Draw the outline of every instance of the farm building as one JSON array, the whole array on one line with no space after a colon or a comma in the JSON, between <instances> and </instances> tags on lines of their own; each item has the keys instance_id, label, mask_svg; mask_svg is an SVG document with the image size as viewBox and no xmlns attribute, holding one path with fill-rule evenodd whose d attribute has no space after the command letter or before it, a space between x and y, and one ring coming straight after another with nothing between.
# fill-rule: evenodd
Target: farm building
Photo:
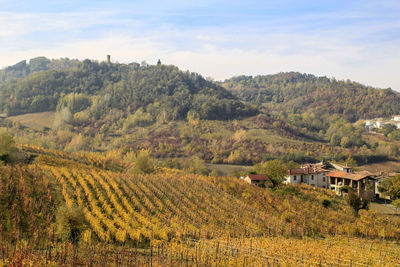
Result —
<instances>
[{"instance_id":1,"label":"farm building","mask_svg":"<svg viewBox=\"0 0 400 267\"><path fill-rule=\"evenodd\" d=\"M262 186L266 186L266 187L270 185L271 183L270 179L265 175L263 174L250 174L243 178L243 180L250 184Z\"/></svg>"},{"instance_id":2,"label":"farm building","mask_svg":"<svg viewBox=\"0 0 400 267\"><path fill-rule=\"evenodd\" d=\"M328 177L325 175L334 170L338 170L346 172L351 172L351 168L347 166L335 163L323 162L318 163L314 164L303 164L300 168L290 169L287 172L284 183L289 184L289 183L293 184L297 184L304 183L312 186L324 188L329 188L329 184Z\"/></svg>"},{"instance_id":3,"label":"farm building","mask_svg":"<svg viewBox=\"0 0 400 267\"><path fill-rule=\"evenodd\" d=\"M293 184L297 184L304 183L312 186L324 188L329 188L328 185L328 179L325 175L331 171L325 169L307 166L302 166L301 168L297 168L288 170L285 179L284 183L289 184L289 183Z\"/></svg>"},{"instance_id":4,"label":"farm building","mask_svg":"<svg viewBox=\"0 0 400 267\"><path fill-rule=\"evenodd\" d=\"M329 187L333 190L339 195L342 195L343 191L347 188L345 187L352 188L357 195L361 197L365 197L367 193L370 197L375 197L375 183L376 177L372 174L367 172L355 173L350 173L338 171L334 171L327 174L329 178Z\"/></svg>"}]
</instances>

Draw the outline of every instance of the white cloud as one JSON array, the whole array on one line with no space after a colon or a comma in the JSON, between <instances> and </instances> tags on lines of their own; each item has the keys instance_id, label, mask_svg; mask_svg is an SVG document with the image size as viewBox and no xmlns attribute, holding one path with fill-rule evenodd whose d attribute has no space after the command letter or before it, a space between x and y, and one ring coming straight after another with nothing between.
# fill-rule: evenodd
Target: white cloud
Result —
<instances>
[{"instance_id":1,"label":"white cloud","mask_svg":"<svg viewBox=\"0 0 400 267\"><path fill-rule=\"evenodd\" d=\"M149 21L125 17L118 17L119 13L113 10L105 12L83 12L52 14L20 14L0 12L0 51L0 65L5 66L14 64L21 60L43 55L50 58L66 57L83 59L87 58L103 60L107 54L111 54L114 60L126 63L134 61L138 62L145 60L154 64L159 57L165 64L174 64L185 70L188 69L220 80L242 74L252 75L277 73L283 71L296 71L358 81L365 84L383 88L388 86L400 91L400 77L397 72L400 62L400 40L381 40L373 37L382 32L389 32L400 24L399 20L382 24L369 23L303 30L297 25L285 24L283 20L278 19L258 28L234 25L219 27L178 28L166 23L149 28ZM310 16L297 19L313 21L314 17ZM85 29L89 29L90 36L86 36ZM35 34L44 35L35 39ZM101 29L104 25L108 26L107 30ZM60 37L52 40L52 36Z\"/></svg>"}]
</instances>

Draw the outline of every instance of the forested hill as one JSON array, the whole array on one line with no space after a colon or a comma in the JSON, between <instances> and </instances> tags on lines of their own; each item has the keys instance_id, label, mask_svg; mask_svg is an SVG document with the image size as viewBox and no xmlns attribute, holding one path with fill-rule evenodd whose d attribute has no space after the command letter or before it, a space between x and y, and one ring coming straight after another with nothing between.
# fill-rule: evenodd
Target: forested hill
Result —
<instances>
[{"instance_id":1,"label":"forested hill","mask_svg":"<svg viewBox=\"0 0 400 267\"><path fill-rule=\"evenodd\" d=\"M25 77L33 73L40 71L51 70L49 69L56 70L62 70L70 68L75 66L80 62L77 60L72 60L67 58L55 59L48 59L44 57L37 57L29 60L29 63L25 60L19 62L14 65L1 69L0 70L0 83Z\"/></svg>"},{"instance_id":2,"label":"forested hill","mask_svg":"<svg viewBox=\"0 0 400 267\"><path fill-rule=\"evenodd\" d=\"M241 102L230 92L219 85L206 80L201 76L195 73L183 72L174 66L160 64L152 65L132 63L128 64L118 64L86 60L82 61L72 61L66 60L50 61L40 58L38 66L33 67L31 59L29 66L23 62L12 67L14 72L7 68L2 71L5 82L0 83L0 111L9 115L56 110L74 114L81 111L81 117L97 119L111 109L118 110L126 114L133 113L139 109L155 119L160 116L165 120L185 119L189 116L204 119L214 119L223 120L250 116L256 114L257 110Z\"/></svg>"},{"instance_id":3,"label":"forested hill","mask_svg":"<svg viewBox=\"0 0 400 267\"><path fill-rule=\"evenodd\" d=\"M355 82L347 81L339 81L325 77L318 77L308 74L304 74L293 72L281 73L275 75L249 76L242 76L234 77L223 82L222 86L228 89L241 99L247 102L265 106L271 111L278 111L286 115L293 114L303 114L307 113L311 116L317 114L319 119L326 120L333 114L339 114L348 120L353 122L359 119L379 117L386 117L400 113L400 94L390 89L378 89L366 86Z\"/></svg>"}]
</instances>

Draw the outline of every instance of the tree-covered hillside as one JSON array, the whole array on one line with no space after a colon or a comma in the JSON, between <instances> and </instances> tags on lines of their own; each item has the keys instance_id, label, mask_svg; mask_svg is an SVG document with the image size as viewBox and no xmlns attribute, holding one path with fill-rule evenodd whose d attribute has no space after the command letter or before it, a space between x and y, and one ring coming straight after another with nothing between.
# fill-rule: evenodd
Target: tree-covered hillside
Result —
<instances>
[{"instance_id":1,"label":"tree-covered hillside","mask_svg":"<svg viewBox=\"0 0 400 267\"><path fill-rule=\"evenodd\" d=\"M63 111L63 116L68 118L81 111L79 117L86 122L96 121L113 108L125 114L135 113L139 108L146 120L166 120L184 119L188 117L206 119L218 119L222 120L249 116L257 113L256 109L242 103L227 90L216 84L206 80L198 74L180 71L177 67L159 64L155 65L139 64L135 63L125 64L100 63L88 60L71 63L71 67L66 69L54 68L45 70L52 63L41 60L43 71L34 72L21 79L12 79L0 85L0 111L10 115L53 110ZM22 62L32 72L32 59L29 66ZM23 71L20 72L19 76L23 77Z\"/></svg>"},{"instance_id":2,"label":"tree-covered hillside","mask_svg":"<svg viewBox=\"0 0 400 267\"><path fill-rule=\"evenodd\" d=\"M280 73L275 75L245 76L239 76L224 81L221 85L230 90L237 96L244 101L260 105L262 104L270 111L275 111L288 117L298 126L301 120L305 126L310 126L316 130L326 129L330 117L335 114L342 116L350 122L354 122L360 119L365 119L379 117L386 117L400 113L400 94L390 89L378 89L370 87L351 81L339 81L325 77L317 77L313 75L291 72L287 73Z\"/></svg>"},{"instance_id":3,"label":"tree-covered hillside","mask_svg":"<svg viewBox=\"0 0 400 267\"><path fill-rule=\"evenodd\" d=\"M383 117L400 113L400 94L388 89L383 90L364 86L354 82L342 81L298 73L282 73L275 75L250 77L246 76L235 77L220 84L205 79L197 73L183 72L174 66L161 64L153 65L132 63L126 64L99 62L88 60L81 61L65 59L51 60L41 57L0 70L0 95L0 113L12 115L50 111L51 122L46 126L24 129L15 117L0 120L0 126L7 127L9 133L17 135L21 143L37 144L49 148L71 151L101 151L135 149L148 149L158 158L190 157L195 156L213 163L246 164L257 163L264 159L288 157L299 162L324 159L347 159L349 154L372 158L377 154L396 159L400 154L399 145L391 141L396 139L399 131L384 133L392 140L370 140L363 137L365 130L362 122L352 123L362 118ZM34 113L31 120L38 120Z\"/></svg>"},{"instance_id":4,"label":"tree-covered hillside","mask_svg":"<svg viewBox=\"0 0 400 267\"><path fill-rule=\"evenodd\" d=\"M67 58L55 59L48 59L44 57L38 57L30 59L29 63L25 60L19 62L12 66L7 67L3 69L0 69L0 83L25 77L31 74L39 71L54 70L62 70L76 66L80 62L77 60L72 60Z\"/></svg>"}]
</instances>

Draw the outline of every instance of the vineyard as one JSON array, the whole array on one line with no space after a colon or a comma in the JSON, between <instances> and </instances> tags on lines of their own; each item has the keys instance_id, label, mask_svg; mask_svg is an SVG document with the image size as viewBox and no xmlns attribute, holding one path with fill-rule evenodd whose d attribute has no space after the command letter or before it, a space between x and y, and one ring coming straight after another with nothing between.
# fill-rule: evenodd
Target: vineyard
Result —
<instances>
[{"instance_id":1,"label":"vineyard","mask_svg":"<svg viewBox=\"0 0 400 267\"><path fill-rule=\"evenodd\" d=\"M393 266L399 265L400 247L396 242L400 236L400 218L381 217L370 211L363 211L356 218L344 201L329 191L305 186L289 187L274 191L254 187L232 178L210 177L191 174L175 170L159 168L152 174L142 175L126 172L131 166L127 163L108 159L92 153L64 153L35 147L23 146L24 151L35 153L36 157L32 164L0 167L0 210L1 256L0 263L6 266L15 260L58 265L69 264L96 265L106 261L112 265L161 266L183 264L201 266ZM77 253L68 242L60 243L55 235L56 211L60 205L82 208L87 227L82 234ZM329 200L331 204L329 208L322 206L323 200Z\"/></svg>"},{"instance_id":2,"label":"vineyard","mask_svg":"<svg viewBox=\"0 0 400 267\"><path fill-rule=\"evenodd\" d=\"M355 238L303 239L290 239L279 237L261 237L263 238L219 239L212 240L204 239L198 240L188 239L183 242L174 241L166 243L157 243L146 249L126 246L118 246L102 243L92 244L84 243L80 245L78 255L74 256L73 246L68 243L49 244L45 247L38 249L23 243L12 247L0 246L3 261L0 261L0 266L18 266L22 265L45 266L164 266L295 266L352 266L356 267L379 266L389 267L399 266L400 248L399 243Z\"/></svg>"}]
</instances>

